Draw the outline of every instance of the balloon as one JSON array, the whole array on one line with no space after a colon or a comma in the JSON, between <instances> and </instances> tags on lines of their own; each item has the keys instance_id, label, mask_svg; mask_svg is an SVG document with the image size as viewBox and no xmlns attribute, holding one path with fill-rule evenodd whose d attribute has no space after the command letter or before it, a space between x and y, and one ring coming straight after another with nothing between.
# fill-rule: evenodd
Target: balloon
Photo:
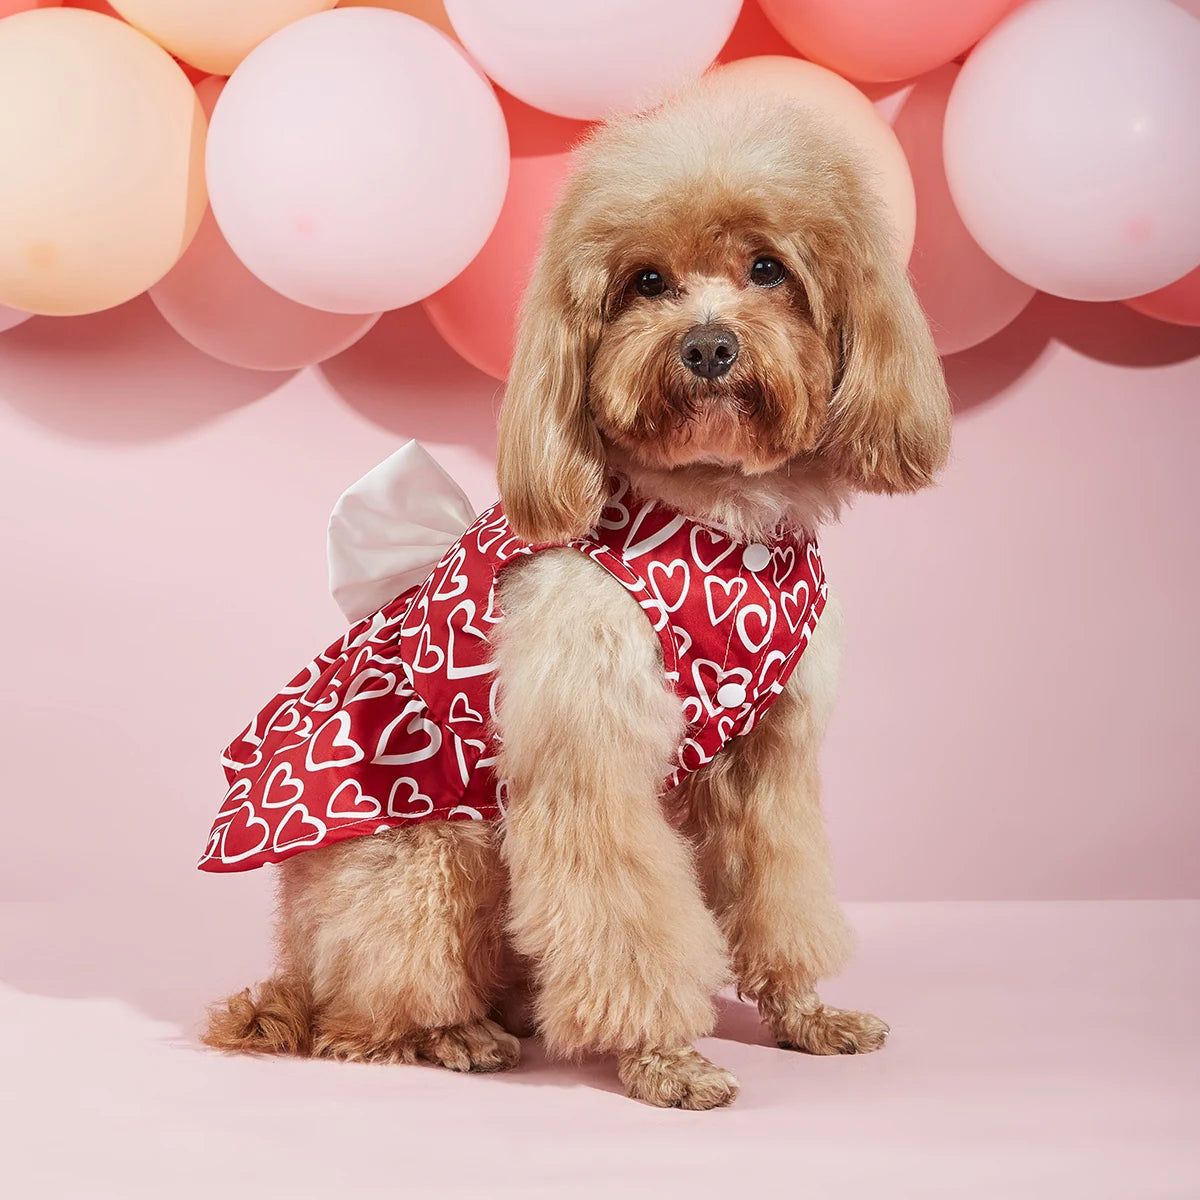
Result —
<instances>
[{"instance_id":1,"label":"balloon","mask_svg":"<svg viewBox=\"0 0 1200 1200\"><path fill-rule=\"evenodd\" d=\"M341 352L365 334L377 320L378 313L366 316L329 313L300 305L271 290L247 270L230 249L209 211L188 249L173 269L149 291L149 296L165 320L189 343L218 360L240 367L269 370L292 370L314 364ZM196 91L206 112L210 114L225 81L211 78L200 84Z\"/></svg>"},{"instance_id":2,"label":"balloon","mask_svg":"<svg viewBox=\"0 0 1200 1200\"><path fill-rule=\"evenodd\" d=\"M911 167L916 194L916 235L910 270L919 299L929 320L939 352L944 355L967 349L994 335L1016 318L1035 295L1035 289L1008 274L983 253L959 218L946 183L942 152L942 133L946 104L960 68L949 63L919 80L903 102L893 126Z\"/></svg>"},{"instance_id":3,"label":"balloon","mask_svg":"<svg viewBox=\"0 0 1200 1200\"><path fill-rule=\"evenodd\" d=\"M764 12L780 32L800 54L852 79L881 82L915 77L947 62L969 48L1022 0L889 0L759 0Z\"/></svg>"},{"instance_id":4,"label":"balloon","mask_svg":"<svg viewBox=\"0 0 1200 1200\"><path fill-rule=\"evenodd\" d=\"M456 279L422 303L433 325L451 347L476 368L500 380L507 376L513 351L518 307L531 271L545 221L569 170L569 148L582 137L589 126L540 113L502 94L513 150L508 191L497 224L480 253Z\"/></svg>"},{"instance_id":5,"label":"balloon","mask_svg":"<svg viewBox=\"0 0 1200 1200\"><path fill-rule=\"evenodd\" d=\"M869 99L851 84L825 68L790 57L766 56L738 60L713 69L709 77L741 89L760 90L797 99L824 115L844 133L847 145L855 150L868 171L870 181L878 191L893 230L893 240L899 260L906 263L912 250L916 217L913 183L907 160L893 131L876 111Z\"/></svg>"},{"instance_id":6,"label":"balloon","mask_svg":"<svg viewBox=\"0 0 1200 1200\"><path fill-rule=\"evenodd\" d=\"M443 0L340 0L340 7L370 7L388 9L416 17L435 27L447 35L457 40L445 10Z\"/></svg>"},{"instance_id":7,"label":"balloon","mask_svg":"<svg viewBox=\"0 0 1200 1200\"><path fill-rule=\"evenodd\" d=\"M0 19L9 16L39 8L58 7L63 0L0 0Z\"/></svg>"},{"instance_id":8,"label":"balloon","mask_svg":"<svg viewBox=\"0 0 1200 1200\"><path fill-rule=\"evenodd\" d=\"M1128 299L1124 302L1130 307L1143 314L1163 321L1181 325L1200 326L1200 267L1197 268L1173 283L1148 294Z\"/></svg>"},{"instance_id":9,"label":"balloon","mask_svg":"<svg viewBox=\"0 0 1200 1200\"><path fill-rule=\"evenodd\" d=\"M490 86L453 42L417 18L382 9L350 8L318 14L286 27L250 54L224 89L211 120L207 164L213 213L232 250L263 283L298 303L339 313L372 313L414 303L451 281L480 250L497 220L506 188L509 156L503 115Z\"/></svg>"},{"instance_id":10,"label":"balloon","mask_svg":"<svg viewBox=\"0 0 1200 1200\"><path fill-rule=\"evenodd\" d=\"M106 15L118 20L123 20L118 12L105 0L63 0L66 7L85 9Z\"/></svg>"},{"instance_id":11,"label":"balloon","mask_svg":"<svg viewBox=\"0 0 1200 1200\"><path fill-rule=\"evenodd\" d=\"M745 1L733 30L718 56L717 61L723 63L747 57L774 55L793 57L793 49L764 15L760 6L755 0Z\"/></svg>"},{"instance_id":12,"label":"balloon","mask_svg":"<svg viewBox=\"0 0 1200 1200\"><path fill-rule=\"evenodd\" d=\"M132 298L162 277L185 251L203 215L205 199L203 171L204 117L191 85L167 53L126 24L85 10L58 8L15 15L0 22L0 220L0 302L35 314L68 315L96 312Z\"/></svg>"},{"instance_id":13,"label":"balloon","mask_svg":"<svg viewBox=\"0 0 1200 1200\"><path fill-rule=\"evenodd\" d=\"M0 304L0 333L14 328L30 318L32 314L9 308Z\"/></svg>"},{"instance_id":14,"label":"balloon","mask_svg":"<svg viewBox=\"0 0 1200 1200\"><path fill-rule=\"evenodd\" d=\"M1101 301L1140 295L1170 283L1200 263L1200 140L1195 131L1200 107L1200 23L1167 0L1109 0L1100 8L1091 0L1031 0L986 37L970 55L952 91L945 119L944 151L949 186L964 223L986 253L1009 272L1037 288L1067 298Z\"/></svg>"},{"instance_id":15,"label":"balloon","mask_svg":"<svg viewBox=\"0 0 1200 1200\"><path fill-rule=\"evenodd\" d=\"M209 73L228 76L255 46L284 26L302 18L334 7L336 0L111 0L113 7L128 21L179 58Z\"/></svg>"},{"instance_id":16,"label":"balloon","mask_svg":"<svg viewBox=\"0 0 1200 1200\"><path fill-rule=\"evenodd\" d=\"M463 45L497 84L532 106L567 118L594 119L650 106L690 79L698 77L718 53L733 28L743 0L526 0L445 0L446 12Z\"/></svg>"}]
</instances>

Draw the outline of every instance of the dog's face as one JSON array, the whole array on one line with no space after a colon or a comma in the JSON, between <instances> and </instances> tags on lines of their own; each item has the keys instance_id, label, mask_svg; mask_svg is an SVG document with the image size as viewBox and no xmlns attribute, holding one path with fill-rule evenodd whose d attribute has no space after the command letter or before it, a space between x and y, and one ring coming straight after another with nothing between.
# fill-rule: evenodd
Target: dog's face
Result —
<instances>
[{"instance_id":1,"label":"dog's face","mask_svg":"<svg viewBox=\"0 0 1200 1200\"><path fill-rule=\"evenodd\" d=\"M672 468L695 463L715 463L755 475L780 466L813 445L832 390L836 347L814 327L812 308L788 237L766 213L738 203L731 196L700 194L666 205L649 220L617 233L608 244L607 286L599 331L590 361L587 405L601 433L647 466Z\"/></svg>"},{"instance_id":2,"label":"dog's face","mask_svg":"<svg viewBox=\"0 0 1200 1200\"><path fill-rule=\"evenodd\" d=\"M928 329L861 172L806 110L785 102L746 99L704 84L647 117L626 119L602 129L584 148L551 220L524 303L515 358L501 414L499 469L502 501L516 530L533 541L579 537L593 525L603 503L606 458L613 446L644 467L675 470L714 463L733 477L808 470L851 490L903 491L925 486L946 455L950 413L940 366Z\"/></svg>"}]
</instances>

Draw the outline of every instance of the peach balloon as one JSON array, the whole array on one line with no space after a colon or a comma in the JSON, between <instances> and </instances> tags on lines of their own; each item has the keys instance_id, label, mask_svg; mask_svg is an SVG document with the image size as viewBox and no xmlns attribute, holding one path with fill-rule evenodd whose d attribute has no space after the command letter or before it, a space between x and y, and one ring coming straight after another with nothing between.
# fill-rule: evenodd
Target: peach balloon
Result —
<instances>
[{"instance_id":1,"label":"peach balloon","mask_svg":"<svg viewBox=\"0 0 1200 1200\"><path fill-rule=\"evenodd\" d=\"M919 80L903 101L893 126L912 170L917 202L915 245L909 268L941 355L956 353L988 339L1015 319L1035 295L1035 289L1007 273L985 254L968 232L955 207L947 184L942 151L943 122L950 92L961 68L949 63Z\"/></svg>"},{"instance_id":2,"label":"peach balloon","mask_svg":"<svg viewBox=\"0 0 1200 1200\"><path fill-rule=\"evenodd\" d=\"M457 41L442 0L340 0L338 7L344 8L359 7L383 8L413 16L433 26Z\"/></svg>"},{"instance_id":3,"label":"peach balloon","mask_svg":"<svg viewBox=\"0 0 1200 1200\"><path fill-rule=\"evenodd\" d=\"M799 53L852 79L882 82L912 78L950 61L981 38L1022 0L885 0L759 0L768 18Z\"/></svg>"},{"instance_id":4,"label":"peach balloon","mask_svg":"<svg viewBox=\"0 0 1200 1200\"><path fill-rule=\"evenodd\" d=\"M0 22L0 188L0 303L35 313L69 315L99 311L133 298L167 273L188 246L204 213L204 116L191 84L166 52L126 24L85 10L58 8L15 15Z\"/></svg>"},{"instance_id":5,"label":"peach balloon","mask_svg":"<svg viewBox=\"0 0 1200 1200\"><path fill-rule=\"evenodd\" d=\"M916 204L913 182L905 154L895 134L860 89L827 69L799 59L782 56L763 56L732 61L714 69L708 77L745 90L760 90L797 99L821 114L845 135L847 145L853 148L866 168L870 182L879 195L892 228L895 250L901 262L907 262L913 246L916 218Z\"/></svg>"},{"instance_id":6,"label":"peach balloon","mask_svg":"<svg viewBox=\"0 0 1200 1200\"><path fill-rule=\"evenodd\" d=\"M1200 266L1187 275L1153 292L1125 300L1127 306L1143 314L1169 323L1191 326L1200 326Z\"/></svg>"},{"instance_id":7,"label":"peach balloon","mask_svg":"<svg viewBox=\"0 0 1200 1200\"><path fill-rule=\"evenodd\" d=\"M0 304L0 332L5 332L23 323L30 318L32 314L10 308Z\"/></svg>"},{"instance_id":8,"label":"peach balloon","mask_svg":"<svg viewBox=\"0 0 1200 1200\"><path fill-rule=\"evenodd\" d=\"M112 0L113 7L128 21L179 58L206 72L228 76L248 53L273 33L299 19L334 7L337 0Z\"/></svg>"},{"instance_id":9,"label":"peach balloon","mask_svg":"<svg viewBox=\"0 0 1200 1200\"><path fill-rule=\"evenodd\" d=\"M270 289L245 268L228 245L209 210L184 257L148 294L164 319L189 343L218 360L240 367L267 370L293 370L320 362L346 349L366 333L379 315L340 315L302 306ZM224 80L210 78L197 85L197 94L208 116L224 86Z\"/></svg>"}]
</instances>

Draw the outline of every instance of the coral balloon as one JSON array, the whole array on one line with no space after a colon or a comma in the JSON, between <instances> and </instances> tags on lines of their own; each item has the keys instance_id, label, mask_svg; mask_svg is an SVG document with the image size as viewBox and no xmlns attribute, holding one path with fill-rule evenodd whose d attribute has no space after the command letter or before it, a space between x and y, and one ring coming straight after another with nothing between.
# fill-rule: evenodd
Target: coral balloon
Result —
<instances>
[{"instance_id":1,"label":"coral balloon","mask_svg":"<svg viewBox=\"0 0 1200 1200\"><path fill-rule=\"evenodd\" d=\"M9 308L0 304L0 333L16 327L31 318L32 314Z\"/></svg>"},{"instance_id":2,"label":"coral balloon","mask_svg":"<svg viewBox=\"0 0 1200 1200\"><path fill-rule=\"evenodd\" d=\"M743 0L654 0L653 4L630 0L503 0L445 0L446 11L461 42L495 82L530 105L568 118L593 119L650 106L709 66L733 29Z\"/></svg>"},{"instance_id":3,"label":"coral balloon","mask_svg":"<svg viewBox=\"0 0 1200 1200\"><path fill-rule=\"evenodd\" d=\"M1033 286L1067 298L1098 301L1134 297L1170 283L1200 263L1200 142L1195 125L1200 106L1200 23L1167 0L1109 0L1100 8L1091 0L1034 0L1007 18L973 50L952 90L945 120L944 151L949 186L964 223L986 253L1009 272Z\"/></svg>"},{"instance_id":4,"label":"coral balloon","mask_svg":"<svg viewBox=\"0 0 1200 1200\"><path fill-rule=\"evenodd\" d=\"M314 364L339 353L364 335L376 321L378 314L365 316L330 313L303 306L276 293L251 274L232 252L209 211L181 261L148 293L165 320L188 342L214 358L239 367L270 370L291 370ZM197 86L197 94L207 114L211 112L225 81L210 78Z\"/></svg>"},{"instance_id":5,"label":"coral balloon","mask_svg":"<svg viewBox=\"0 0 1200 1200\"><path fill-rule=\"evenodd\" d=\"M15 15L0 22L0 292L0 302L35 314L70 315L93 312L126 302L162 277L183 254L203 215L205 200L203 171L204 117L191 85L167 53L126 24L88 11L58 8Z\"/></svg>"},{"instance_id":6,"label":"coral balloon","mask_svg":"<svg viewBox=\"0 0 1200 1200\"><path fill-rule=\"evenodd\" d=\"M907 262L913 246L916 215L913 181L908 164L896 135L875 109L870 100L853 85L823 67L781 55L736 60L714 69L709 77L740 89L766 91L794 98L817 111L844 133L847 142L857 153L881 199L890 222L897 255L902 262Z\"/></svg>"},{"instance_id":7,"label":"coral balloon","mask_svg":"<svg viewBox=\"0 0 1200 1200\"><path fill-rule=\"evenodd\" d=\"M939 352L946 355L972 347L994 335L1016 318L1035 295L1035 289L1005 272L981 250L959 218L946 182L942 150L944 114L951 90L960 70L949 63L919 80L904 100L893 126L912 170L916 196L916 235L910 270L920 301L929 320Z\"/></svg>"},{"instance_id":8,"label":"coral balloon","mask_svg":"<svg viewBox=\"0 0 1200 1200\"><path fill-rule=\"evenodd\" d=\"M0 0L0 19L9 16L39 8L58 7L63 0Z\"/></svg>"},{"instance_id":9,"label":"coral balloon","mask_svg":"<svg viewBox=\"0 0 1200 1200\"><path fill-rule=\"evenodd\" d=\"M451 37L457 39L445 10L443 0L340 0L340 8L367 7L388 9L416 17L435 27Z\"/></svg>"},{"instance_id":10,"label":"coral balloon","mask_svg":"<svg viewBox=\"0 0 1200 1200\"><path fill-rule=\"evenodd\" d=\"M478 369L500 380L507 376L512 357L519 303L532 268L544 220L567 173L569 154L564 154L513 160L508 193L496 228L478 256L457 278L423 303L433 325L452 348Z\"/></svg>"},{"instance_id":11,"label":"coral balloon","mask_svg":"<svg viewBox=\"0 0 1200 1200\"><path fill-rule=\"evenodd\" d=\"M506 117L513 154L508 191L497 225L480 253L458 277L422 304L433 325L454 350L479 370L501 380L507 376L513 351L519 304L532 269L543 226L569 168L569 149L587 133L589 125L545 114L501 92L500 101Z\"/></svg>"},{"instance_id":12,"label":"coral balloon","mask_svg":"<svg viewBox=\"0 0 1200 1200\"><path fill-rule=\"evenodd\" d=\"M807 58L856 80L883 82L911 78L946 63L974 44L1022 0L866 0L759 0L765 14L792 46Z\"/></svg>"},{"instance_id":13,"label":"coral balloon","mask_svg":"<svg viewBox=\"0 0 1200 1200\"><path fill-rule=\"evenodd\" d=\"M1148 294L1128 299L1124 302L1130 307L1145 315L1170 323L1200 327L1200 266L1175 282Z\"/></svg>"},{"instance_id":14,"label":"coral balloon","mask_svg":"<svg viewBox=\"0 0 1200 1200\"><path fill-rule=\"evenodd\" d=\"M234 252L266 285L301 304L339 313L372 313L416 302L448 283L480 250L497 221L507 182L509 155L503 116L491 87L454 43L419 19L383 9L349 8L319 14L290 25L253 51L224 89L211 120L207 164L213 214Z\"/></svg>"},{"instance_id":15,"label":"coral balloon","mask_svg":"<svg viewBox=\"0 0 1200 1200\"><path fill-rule=\"evenodd\" d=\"M125 19L182 60L212 74L229 75L252 50L270 35L296 20L333 8L337 0L111 0L113 6Z\"/></svg>"}]
</instances>

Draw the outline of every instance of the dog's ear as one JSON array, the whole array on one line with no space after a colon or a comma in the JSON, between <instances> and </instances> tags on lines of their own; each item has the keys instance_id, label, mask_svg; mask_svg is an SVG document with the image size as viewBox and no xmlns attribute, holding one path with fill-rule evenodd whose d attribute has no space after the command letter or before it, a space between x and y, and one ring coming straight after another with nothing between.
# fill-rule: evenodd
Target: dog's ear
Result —
<instances>
[{"instance_id":1,"label":"dog's ear","mask_svg":"<svg viewBox=\"0 0 1200 1200\"><path fill-rule=\"evenodd\" d=\"M839 267L830 320L839 366L821 449L850 484L867 491L892 493L914 491L930 484L936 471L945 463L949 451L951 412L941 364L927 323L905 271L898 263L880 213L855 180L849 187L853 199L844 207L840 253L833 256Z\"/></svg>"},{"instance_id":2,"label":"dog's ear","mask_svg":"<svg viewBox=\"0 0 1200 1200\"><path fill-rule=\"evenodd\" d=\"M599 335L601 306L581 299L581 280L568 277L570 263L562 211L569 201L565 197L549 229L522 304L515 353L499 417L498 478L501 503L517 535L533 543L562 541L584 536L598 522L605 498L605 462L601 438L587 406L587 380L590 353Z\"/></svg>"}]
</instances>

